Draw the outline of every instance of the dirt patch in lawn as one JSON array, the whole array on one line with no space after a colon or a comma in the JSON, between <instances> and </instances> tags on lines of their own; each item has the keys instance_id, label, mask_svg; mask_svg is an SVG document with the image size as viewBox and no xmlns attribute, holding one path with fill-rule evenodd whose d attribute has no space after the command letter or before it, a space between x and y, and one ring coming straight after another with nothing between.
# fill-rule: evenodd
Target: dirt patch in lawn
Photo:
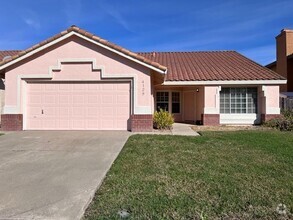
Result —
<instances>
[{"instance_id":1,"label":"dirt patch in lawn","mask_svg":"<svg viewBox=\"0 0 293 220\"><path fill-rule=\"evenodd\" d=\"M250 130L271 130L271 128L261 126L247 125L241 125L237 126L233 125L229 125L211 126L200 126L196 125L192 127L193 130L198 131L233 131Z\"/></svg>"}]
</instances>

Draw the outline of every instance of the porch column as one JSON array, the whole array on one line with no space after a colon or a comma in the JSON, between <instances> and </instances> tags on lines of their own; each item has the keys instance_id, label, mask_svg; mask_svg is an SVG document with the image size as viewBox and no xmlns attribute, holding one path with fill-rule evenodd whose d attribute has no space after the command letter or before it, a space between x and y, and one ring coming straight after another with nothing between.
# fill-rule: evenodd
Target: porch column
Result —
<instances>
[{"instance_id":1,"label":"porch column","mask_svg":"<svg viewBox=\"0 0 293 220\"><path fill-rule=\"evenodd\" d=\"M202 117L202 121L203 125L212 125L210 126L219 125L220 123L220 106L219 99L220 95L219 94L221 90L221 86L206 86L202 89L204 89L204 105Z\"/></svg>"},{"instance_id":2,"label":"porch column","mask_svg":"<svg viewBox=\"0 0 293 220\"><path fill-rule=\"evenodd\" d=\"M261 113L261 121L264 122L269 120L280 116L279 97L279 86L275 85L263 85L261 89L261 109L260 107Z\"/></svg>"}]
</instances>

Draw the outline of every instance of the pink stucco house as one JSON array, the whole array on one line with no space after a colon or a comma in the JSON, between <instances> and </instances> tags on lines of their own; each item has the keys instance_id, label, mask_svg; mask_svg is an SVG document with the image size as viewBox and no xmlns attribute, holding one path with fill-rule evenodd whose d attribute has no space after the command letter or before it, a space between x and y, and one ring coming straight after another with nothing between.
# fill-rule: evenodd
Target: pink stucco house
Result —
<instances>
[{"instance_id":1,"label":"pink stucco house","mask_svg":"<svg viewBox=\"0 0 293 220\"><path fill-rule=\"evenodd\" d=\"M73 25L68 29L24 51L1 51L0 75L5 83L5 92L2 91L4 99L1 118L2 130L121 130L144 131L152 129L152 113L159 108L164 108L173 113L176 121L199 123L206 125L233 124L257 124L276 116L280 113L279 104L279 84L286 84L286 79L274 72L233 51L193 52L169 52L135 53L100 38Z\"/></svg>"}]
</instances>

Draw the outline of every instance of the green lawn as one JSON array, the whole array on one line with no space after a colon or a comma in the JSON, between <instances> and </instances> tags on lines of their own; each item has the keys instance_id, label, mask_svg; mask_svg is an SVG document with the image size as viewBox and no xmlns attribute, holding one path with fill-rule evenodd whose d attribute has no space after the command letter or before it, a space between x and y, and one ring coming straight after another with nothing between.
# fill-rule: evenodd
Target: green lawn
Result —
<instances>
[{"instance_id":1,"label":"green lawn","mask_svg":"<svg viewBox=\"0 0 293 220\"><path fill-rule=\"evenodd\" d=\"M85 214L85 219L119 219L117 212L121 210L127 210L130 214L129 219L212 219L219 218L230 219L234 218L243 219L281 219L292 218L293 208L293 132L265 131L234 131L230 132L203 132L201 137L193 137L150 135L137 135L131 136L118 157ZM279 203L287 205L287 215L278 215L276 209Z\"/></svg>"}]
</instances>

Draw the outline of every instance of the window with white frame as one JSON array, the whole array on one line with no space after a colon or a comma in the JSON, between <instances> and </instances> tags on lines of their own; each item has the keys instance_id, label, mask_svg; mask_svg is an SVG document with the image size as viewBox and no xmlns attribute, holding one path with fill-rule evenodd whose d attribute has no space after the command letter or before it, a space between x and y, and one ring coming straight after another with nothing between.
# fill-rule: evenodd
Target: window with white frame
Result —
<instances>
[{"instance_id":1,"label":"window with white frame","mask_svg":"<svg viewBox=\"0 0 293 220\"><path fill-rule=\"evenodd\" d=\"M220 94L220 113L225 114L246 114L257 113L257 88L253 87L249 88L222 88Z\"/></svg>"},{"instance_id":2,"label":"window with white frame","mask_svg":"<svg viewBox=\"0 0 293 220\"><path fill-rule=\"evenodd\" d=\"M180 92L156 92L156 108L157 110L162 109L169 111L173 113L180 113ZM170 110L169 107L171 108ZM170 104L170 106L168 105Z\"/></svg>"},{"instance_id":3,"label":"window with white frame","mask_svg":"<svg viewBox=\"0 0 293 220\"><path fill-rule=\"evenodd\" d=\"M168 111L169 109L169 92L157 92L156 95L156 109L159 111L161 109Z\"/></svg>"}]
</instances>

